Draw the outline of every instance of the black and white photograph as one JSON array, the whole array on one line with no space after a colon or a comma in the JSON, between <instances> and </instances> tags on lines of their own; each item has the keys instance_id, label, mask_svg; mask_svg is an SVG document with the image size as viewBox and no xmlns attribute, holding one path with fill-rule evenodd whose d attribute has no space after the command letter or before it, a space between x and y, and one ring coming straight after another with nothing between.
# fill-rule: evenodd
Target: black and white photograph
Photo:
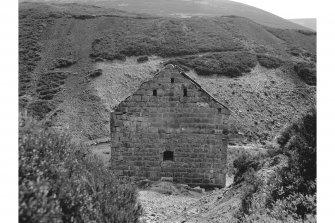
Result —
<instances>
[{"instance_id":1,"label":"black and white photograph","mask_svg":"<svg viewBox=\"0 0 335 223\"><path fill-rule=\"evenodd\" d=\"M8 124L14 128L15 136L5 129L3 135L13 137L13 163L4 152L3 158L14 165L1 167L2 171L13 169L11 199L3 198L4 208L14 201L15 208L10 220L3 218L2 222L37 223L273 223L333 222L319 218L319 179L317 164L317 131L317 110L319 115L319 102L330 105L332 94L319 100L318 94L329 87L319 86L319 78L332 76L331 71L319 72L318 66L317 31L321 25L316 8L318 1L285 0L46 0L20 0L14 3L16 22L4 19L3 23L11 23L17 32L12 38L16 49L10 50L16 69L8 68L2 76L13 76L13 87L4 87L4 96L11 95L6 89L15 89L10 103L18 106L10 111L16 121ZM332 159L335 155L333 150L329 161L321 161L328 166L320 177L334 178ZM323 137L332 138L331 133L327 130ZM4 181L10 174L0 172ZM334 79L328 79L327 86L334 84ZM332 143L321 149L332 150ZM330 21L326 28L333 30ZM331 116L334 109L327 108Z\"/></svg>"}]
</instances>

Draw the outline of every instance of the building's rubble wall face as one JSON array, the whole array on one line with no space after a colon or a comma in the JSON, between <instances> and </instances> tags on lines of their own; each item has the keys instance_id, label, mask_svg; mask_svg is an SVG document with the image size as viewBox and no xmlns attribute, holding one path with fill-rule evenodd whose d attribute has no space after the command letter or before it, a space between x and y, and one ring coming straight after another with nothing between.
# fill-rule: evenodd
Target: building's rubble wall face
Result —
<instances>
[{"instance_id":1,"label":"building's rubble wall face","mask_svg":"<svg viewBox=\"0 0 335 223\"><path fill-rule=\"evenodd\" d=\"M119 105L111 115L111 165L118 175L154 180L158 180L162 177L172 177L175 182L197 185L225 185L226 160L227 152L227 124L229 113L227 109L215 101L188 78L180 74L178 70L172 68L168 68L163 70L150 81L142 84L138 90ZM173 161L163 161L163 155L165 151L173 151Z\"/></svg>"}]
</instances>

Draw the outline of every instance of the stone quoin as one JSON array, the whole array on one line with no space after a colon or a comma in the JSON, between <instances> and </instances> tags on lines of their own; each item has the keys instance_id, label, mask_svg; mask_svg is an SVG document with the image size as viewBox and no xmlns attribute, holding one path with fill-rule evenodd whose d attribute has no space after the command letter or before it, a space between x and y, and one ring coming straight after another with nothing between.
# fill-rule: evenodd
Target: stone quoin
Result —
<instances>
[{"instance_id":1,"label":"stone quoin","mask_svg":"<svg viewBox=\"0 0 335 223\"><path fill-rule=\"evenodd\" d=\"M115 107L111 113L110 123L111 137L111 168L119 176L131 177L139 179L159 180L163 178L169 178L178 183L185 183L190 185L217 186L221 187L225 186L228 136L228 120L230 113L229 109L215 99L198 84L178 67L170 64L156 74L152 79L141 84L138 90Z\"/></svg>"}]
</instances>

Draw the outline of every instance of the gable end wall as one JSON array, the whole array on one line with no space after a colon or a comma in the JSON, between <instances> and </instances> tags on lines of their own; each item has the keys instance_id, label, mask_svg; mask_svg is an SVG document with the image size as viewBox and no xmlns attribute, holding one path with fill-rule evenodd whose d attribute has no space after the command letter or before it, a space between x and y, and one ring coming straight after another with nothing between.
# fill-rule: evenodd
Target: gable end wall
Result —
<instances>
[{"instance_id":1,"label":"gable end wall","mask_svg":"<svg viewBox=\"0 0 335 223\"><path fill-rule=\"evenodd\" d=\"M152 80L142 84L140 88L131 96L119 104L111 115L111 165L118 175L134 177L140 179L158 180L162 177L173 177L174 182L185 183L192 185L208 185L225 186L227 147L227 137L228 133L227 124L229 112L225 107L218 103L189 79L180 74L178 70L171 68L166 68L156 75ZM163 151L173 151L174 161L163 161ZM153 90L157 90L157 96L153 96ZM187 96L184 96L184 89L187 89ZM175 80L171 84L171 78Z\"/></svg>"}]
</instances>

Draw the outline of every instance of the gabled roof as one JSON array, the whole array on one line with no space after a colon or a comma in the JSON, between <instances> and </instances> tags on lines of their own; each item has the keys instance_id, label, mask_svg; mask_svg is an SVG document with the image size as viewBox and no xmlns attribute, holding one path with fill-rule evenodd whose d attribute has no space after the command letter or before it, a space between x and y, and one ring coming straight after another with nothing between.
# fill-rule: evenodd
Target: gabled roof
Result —
<instances>
[{"instance_id":1,"label":"gabled roof","mask_svg":"<svg viewBox=\"0 0 335 223\"><path fill-rule=\"evenodd\" d=\"M169 64L167 64L164 68L156 72L154 76L149 80L142 83L139 88L141 88L142 85L151 81L156 76L160 74L163 70L172 68L172 69L176 70L184 77L189 80L195 85L203 92L209 96L212 100L226 109L231 113L230 109L225 105L222 103L207 91L201 87L201 85L197 83L197 82L184 72L182 68L177 65ZM134 94L132 94L123 100L117 105L111 110L113 110L121 103L126 100Z\"/></svg>"},{"instance_id":2,"label":"gabled roof","mask_svg":"<svg viewBox=\"0 0 335 223\"><path fill-rule=\"evenodd\" d=\"M200 84L199 84L192 78L184 72L182 68L177 65L169 64L164 68L164 69L168 66L172 66L172 67L177 69L181 75L188 79L206 94L214 101L219 104L225 108L230 111L230 110L227 106L223 104L217 99L207 91L205 89L204 90Z\"/></svg>"}]
</instances>

